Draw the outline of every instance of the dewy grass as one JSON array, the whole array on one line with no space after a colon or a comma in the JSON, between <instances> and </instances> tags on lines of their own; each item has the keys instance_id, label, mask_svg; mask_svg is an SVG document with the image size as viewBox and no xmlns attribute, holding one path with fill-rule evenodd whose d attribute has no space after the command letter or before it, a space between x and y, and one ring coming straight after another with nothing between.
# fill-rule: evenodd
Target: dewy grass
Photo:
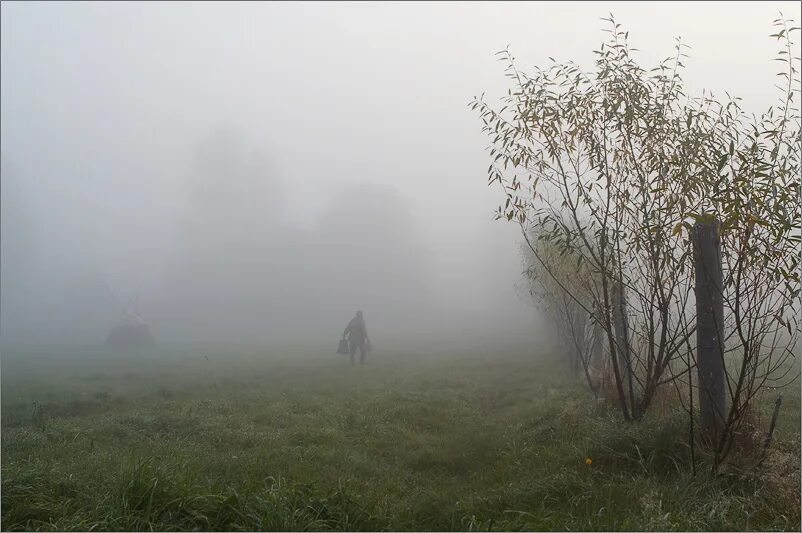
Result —
<instances>
[{"instance_id":1,"label":"dewy grass","mask_svg":"<svg viewBox=\"0 0 802 533\"><path fill-rule=\"evenodd\" d=\"M52 349L36 352L2 351L2 529L12 530L800 530L799 386L788 388L770 456L759 471L734 468L713 479L700 451L698 474L693 477L686 443L687 425L682 413L668 411L633 424L623 423L618 412L592 400L579 379L569 376L558 362L530 350L509 348L429 356L397 353L376 354L366 367L351 368L336 356L207 349L194 351L171 349L121 356L94 351L73 353ZM769 409L774 398L769 393L764 402Z\"/></svg>"}]
</instances>

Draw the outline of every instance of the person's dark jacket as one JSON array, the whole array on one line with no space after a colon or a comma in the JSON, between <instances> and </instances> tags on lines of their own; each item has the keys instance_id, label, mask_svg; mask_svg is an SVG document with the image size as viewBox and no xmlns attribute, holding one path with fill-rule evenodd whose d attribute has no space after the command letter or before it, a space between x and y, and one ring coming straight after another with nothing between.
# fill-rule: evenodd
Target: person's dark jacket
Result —
<instances>
[{"instance_id":1,"label":"person's dark jacket","mask_svg":"<svg viewBox=\"0 0 802 533\"><path fill-rule=\"evenodd\" d=\"M367 337L367 333L364 319L357 316L351 320L345 329L343 337L347 335L350 343L357 345L363 344Z\"/></svg>"}]
</instances>

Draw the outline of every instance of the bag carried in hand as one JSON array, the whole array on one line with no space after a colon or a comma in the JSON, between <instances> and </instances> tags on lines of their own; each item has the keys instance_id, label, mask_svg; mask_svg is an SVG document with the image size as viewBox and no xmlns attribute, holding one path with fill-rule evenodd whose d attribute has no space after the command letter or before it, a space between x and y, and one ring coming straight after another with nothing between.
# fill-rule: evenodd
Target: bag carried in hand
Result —
<instances>
[{"instance_id":1,"label":"bag carried in hand","mask_svg":"<svg viewBox=\"0 0 802 533\"><path fill-rule=\"evenodd\" d=\"M347 340L343 338L339 342L337 353L342 355L349 354L350 352Z\"/></svg>"}]
</instances>

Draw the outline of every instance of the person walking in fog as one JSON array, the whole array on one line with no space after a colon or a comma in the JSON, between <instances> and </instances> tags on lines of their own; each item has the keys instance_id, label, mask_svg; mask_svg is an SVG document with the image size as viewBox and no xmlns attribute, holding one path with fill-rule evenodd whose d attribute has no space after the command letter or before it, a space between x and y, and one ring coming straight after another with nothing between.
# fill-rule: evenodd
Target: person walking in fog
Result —
<instances>
[{"instance_id":1,"label":"person walking in fog","mask_svg":"<svg viewBox=\"0 0 802 533\"><path fill-rule=\"evenodd\" d=\"M360 352L360 364L365 364L366 352L366 342L369 342L365 322L363 316L362 311L357 311L356 315L348 324L344 331L343 338L348 337L350 348L350 357L351 365L355 365L355 355L358 348Z\"/></svg>"}]
</instances>

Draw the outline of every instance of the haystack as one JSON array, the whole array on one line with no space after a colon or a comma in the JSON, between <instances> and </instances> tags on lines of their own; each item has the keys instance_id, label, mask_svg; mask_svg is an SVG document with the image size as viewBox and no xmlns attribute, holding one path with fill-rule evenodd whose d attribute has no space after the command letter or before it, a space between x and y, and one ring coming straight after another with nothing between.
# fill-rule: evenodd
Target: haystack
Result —
<instances>
[{"instance_id":1,"label":"haystack","mask_svg":"<svg viewBox=\"0 0 802 533\"><path fill-rule=\"evenodd\" d=\"M118 348L150 347L155 345L155 340L152 335L148 325L140 316L133 314L126 314L118 325L114 326L108 336L105 343L106 347Z\"/></svg>"},{"instance_id":2,"label":"haystack","mask_svg":"<svg viewBox=\"0 0 802 533\"><path fill-rule=\"evenodd\" d=\"M105 347L116 348L134 348L151 347L155 345L155 340L152 335L149 326L138 313L138 293L136 298L131 301L127 307L123 310L123 314L118 324L112 328L105 342ZM128 310L133 307L132 311Z\"/></svg>"}]
</instances>

